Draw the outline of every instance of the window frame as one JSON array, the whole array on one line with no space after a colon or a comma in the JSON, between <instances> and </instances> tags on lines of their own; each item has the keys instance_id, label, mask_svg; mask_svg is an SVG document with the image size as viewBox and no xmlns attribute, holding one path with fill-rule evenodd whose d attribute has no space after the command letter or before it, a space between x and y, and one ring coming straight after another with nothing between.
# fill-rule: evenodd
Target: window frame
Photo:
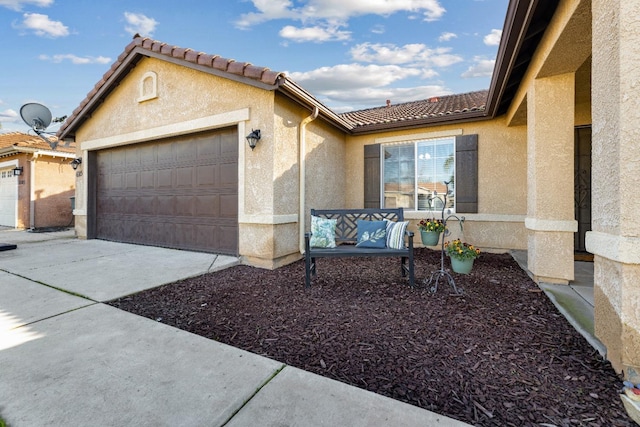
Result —
<instances>
[{"instance_id":1,"label":"window frame","mask_svg":"<svg viewBox=\"0 0 640 427\"><path fill-rule=\"evenodd\" d=\"M422 143L433 143L441 141L443 145L452 145L452 152L453 160L452 164L453 168L453 177L454 187L449 191L453 191L453 198L449 199L447 204L451 212L455 214L457 202L455 182L457 181L458 168L457 165L457 144L458 140L456 136L439 136L439 137L415 139L388 143L380 143L380 198L379 203L382 208L386 207L385 201L386 197L385 186L385 149L390 147L405 146L412 146L413 150L413 207L403 207L406 211L413 212L438 213L442 208L420 209L419 195L418 191L419 187L419 145ZM434 147L439 144L433 144ZM436 171L436 175L440 172ZM441 181L433 181L436 183Z\"/></svg>"}]
</instances>

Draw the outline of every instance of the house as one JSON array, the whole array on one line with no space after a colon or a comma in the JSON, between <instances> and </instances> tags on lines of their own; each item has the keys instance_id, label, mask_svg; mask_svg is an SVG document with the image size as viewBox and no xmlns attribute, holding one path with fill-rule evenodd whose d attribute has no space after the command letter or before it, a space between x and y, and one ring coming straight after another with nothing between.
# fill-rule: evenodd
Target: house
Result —
<instances>
[{"instance_id":1,"label":"house","mask_svg":"<svg viewBox=\"0 0 640 427\"><path fill-rule=\"evenodd\" d=\"M71 226L73 219L70 198L75 196L76 173L69 164L75 157L75 145L63 146L58 145L57 150L52 150L49 144L39 137L18 132L0 133L0 225L23 229L32 229Z\"/></svg>"},{"instance_id":2,"label":"house","mask_svg":"<svg viewBox=\"0 0 640 427\"><path fill-rule=\"evenodd\" d=\"M413 225L426 216L424 198L438 189L439 182L454 179L453 205L457 214L465 217L464 238L480 247L496 250L527 249L529 268L537 281L567 283L573 279L574 251L588 251L595 255L595 309L596 335L607 346L607 356L617 370L640 382L640 249L640 200L634 192L639 185L640 132L639 85L637 21L640 3L569 0L538 2L510 0L490 89L486 91L440 97L413 103L388 103L377 108L337 115L285 75L252 65L136 36L58 132L60 139L75 140L84 171L77 181L76 230L80 236L238 255L248 264L272 269L300 258L310 208L402 206ZM261 138L253 149L244 140L254 130L260 130Z\"/></svg>"}]
</instances>

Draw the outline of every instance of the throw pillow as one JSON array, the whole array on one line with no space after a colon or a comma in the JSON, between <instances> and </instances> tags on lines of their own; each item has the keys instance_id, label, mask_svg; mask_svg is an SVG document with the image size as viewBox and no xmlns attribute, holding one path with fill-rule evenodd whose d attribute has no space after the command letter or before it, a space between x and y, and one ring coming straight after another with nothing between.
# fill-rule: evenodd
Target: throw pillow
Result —
<instances>
[{"instance_id":1,"label":"throw pillow","mask_svg":"<svg viewBox=\"0 0 640 427\"><path fill-rule=\"evenodd\" d=\"M404 241L405 232L410 221L399 222L389 221L387 219L387 227L386 232L387 236L386 245L388 248L397 249L405 249L405 239Z\"/></svg>"},{"instance_id":2,"label":"throw pillow","mask_svg":"<svg viewBox=\"0 0 640 427\"><path fill-rule=\"evenodd\" d=\"M357 247L380 248L386 248L386 226L385 221L375 221L357 220Z\"/></svg>"},{"instance_id":3,"label":"throw pillow","mask_svg":"<svg viewBox=\"0 0 640 427\"><path fill-rule=\"evenodd\" d=\"M315 216L311 216L311 231L310 246L316 248L335 248L336 246L335 239L336 219L328 219Z\"/></svg>"}]
</instances>

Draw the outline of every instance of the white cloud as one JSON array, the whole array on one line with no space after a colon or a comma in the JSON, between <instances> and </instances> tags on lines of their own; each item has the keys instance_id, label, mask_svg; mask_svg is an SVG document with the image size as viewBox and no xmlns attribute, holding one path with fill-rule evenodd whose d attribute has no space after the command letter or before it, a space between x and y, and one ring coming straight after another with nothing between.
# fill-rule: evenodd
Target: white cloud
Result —
<instances>
[{"instance_id":1,"label":"white cloud","mask_svg":"<svg viewBox=\"0 0 640 427\"><path fill-rule=\"evenodd\" d=\"M58 54L50 56L43 54L39 55L39 59L45 61L49 61L55 63L60 63L66 60L70 61L73 64L79 65L92 64L107 64L111 62L111 58L101 56L97 57L85 56L87 57L81 57L71 54Z\"/></svg>"},{"instance_id":2,"label":"white cloud","mask_svg":"<svg viewBox=\"0 0 640 427\"><path fill-rule=\"evenodd\" d=\"M503 30L496 29L492 29L490 33L483 38L484 43L489 46L495 46L499 45L501 39L502 31Z\"/></svg>"},{"instance_id":3,"label":"white cloud","mask_svg":"<svg viewBox=\"0 0 640 427\"><path fill-rule=\"evenodd\" d=\"M26 13L23 15L24 21L23 19L22 27L35 32L36 35L54 38L59 37L63 37L69 35L68 27L63 24L59 21L51 21L47 15L35 13Z\"/></svg>"},{"instance_id":4,"label":"white cloud","mask_svg":"<svg viewBox=\"0 0 640 427\"><path fill-rule=\"evenodd\" d=\"M397 88L388 87L376 88L361 88L345 90L341 89L334 90L328 89L319 94L318 98L335 112L339 113L368 108L384 106L387 99L395 104L427 99L435 96L439 96L451 94L451 92L442 86L438 85L428 85L424 86Z\"/></svg>"},{"instance_id":5,"label":"white cloud","mask_svg":"<svg viewBox=\"0 0 640 427\"><path fill-rule=\"evenodd\" d=\"M444 42L449 41L454 38L458 38L457 34L450 32L445 32L441 34L438 39L440 42Z\"/></svg>"},{"instance_id":6,"label":"white cloud","mask_svg":"<svg viewBox=\"0 0 640 427\"><path fill-rule=\"evenodd\" d=\"M17 118L19 114L15 111L11 109L7 109L3 111L0 111L0 121L12 121L12 120Z\"/></svg>"},{"instance_id":7,"label":"white cloud","mask_svg":"<svg viewBox=\"0 0 640 427\"><path fill-rule=\"evenodd\" d=\"M335 66L327 67L323 67L307 72L295 72L288 74L292 79L313 93L318 93L323 94L328 91L358 90L363 89L386 86L396 81L411 77L419 76L421 72L419 69L394 65L381 65L341 64Z\"/></svg>"},{"instance_id":8,"label":"white cloud","mask_svg":"<svg viewBox=\"0 0 640 427\"><path fill-rule=\"evenodd\" d=\"M155 19L148 17L143 14L140 14L128 12L124 12L124 15L126 23L125 30L132 35L139 34L143 36L151 36L159 23Z\"/></svg>"},{"instance_id":9,"label":"white cloud","mask_svg":"<svg viewBox=\"0 0 640 427\"><path fill-rule=\"evenodd\" d=\"M450 53L451 49L442 47L434 49L429 48L423 44L409 44L402 46L398 46L391 44L380 44L362 43L353 47L350 52L355 61L384 64L411 64L415 66L426 67L446 67L462 61L462 57Z\"/></svg>"},{"instance_id":10,"label":"white cloud","mask_svg":"<svg viewBox=\"0 0 640 427\"><path fill-rule=\"evenodd\" d=\"M336 27L322 27L318 26L301 28L297 28L293 26L285 26L279 33L280 36L286 39L296 42L317 42L338 41L349 40L352 32L345 31L341 31Z\"/></svg>"},{"instance_id":11,"label":"white cloud","mask_svg":"<svg viewBox=\"0 0 640 427\"><path fill-rule=\"evenodd\" d=\"M437 0L307 0L301 7L295 7L291 0L252 0L254 7L259 11L244 14L236 21L236 25L241 28L248 28L253 25L262 22L279 19L290 19L304 22L321 20L346 22L353 17L373 14L387 16L399 12L420 13L425 21L433 21L439 19L446 11Z\"/></svg>"},{"instance_id":12,"label":"white cloud","mask_svg":"<svg viewBox=\"0 0 640 427\"><path fill-rule=\"evenodd\" d=\"M38 7L47 7L53 4L55 0L0 0L0 6L16 11L21 11L23 8L23 6L32 5Z\"/></svg>"},{"instance_id":13,"label":"white cloud","mask_svg":"<svg viewBox=\"0 0 640 427\"><path fill-rule=\"evenodd\" d=\"M377 34L384 34L386 31L385 27L383 25L377 24L371 30L372 33Z\"/></svg>"},{"instance_id":14,"label":"white cloud","mask_svg":"<svg viewBox=\"0 0 640 427\"><path fill-rule=\"evenodd\" d=\"M475 57L474 60L475 63L471 66L463 73L462 73L461 77L466 78L491 77L492 75L495 64L495 60L484 59L479 57Z\"/></svg>"}]
</instances>

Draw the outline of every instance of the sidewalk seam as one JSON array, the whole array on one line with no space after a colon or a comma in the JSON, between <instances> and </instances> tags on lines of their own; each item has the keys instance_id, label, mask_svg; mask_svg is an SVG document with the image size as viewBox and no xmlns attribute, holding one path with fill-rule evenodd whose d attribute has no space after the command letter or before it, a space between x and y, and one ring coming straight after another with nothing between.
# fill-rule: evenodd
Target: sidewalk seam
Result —
<instances>
[{"instance_id":1,"label":"sidewalk seam","mask_svg":"<svg viewBox=\"0 0 640 427\"><path fill-rule=\"evenodd\" d=\"M90 307L97 304L101 303L93 301L91 303L78 307L59 313L32 321L18 326L8 330L14 330L29 326L40 322L60 316L66 314L85 308Z\"/></svg>"},{"instance_id":2,"label":"sidewalk seam","mask_svg":"<svg viewBox=\"0 0 640 427\"><path fill-rule=\"evenodd\" d=\"M279 374L283 369L287 367L287 364L282 364L280 368L278 369L259 386L242 404L237 410L235 410L225 422L221 424L221 427L225 426L245 407L259 392Z\"/></svg>"},{"instance_id":3,"label":"sidewalk seam","mask_svg":"<svg viewBox=\"0 0 640 427\"><path fill-rule=\"evenodd\" d=\"M36 280L23 276L19 274L2 269L0 271L29 281L35 283L39 284L58 291L74 296L88 300L94 303L98 303L101 302L92 299L84 295L71 291L64 289Z\"/></svg>"}]
</instances>

